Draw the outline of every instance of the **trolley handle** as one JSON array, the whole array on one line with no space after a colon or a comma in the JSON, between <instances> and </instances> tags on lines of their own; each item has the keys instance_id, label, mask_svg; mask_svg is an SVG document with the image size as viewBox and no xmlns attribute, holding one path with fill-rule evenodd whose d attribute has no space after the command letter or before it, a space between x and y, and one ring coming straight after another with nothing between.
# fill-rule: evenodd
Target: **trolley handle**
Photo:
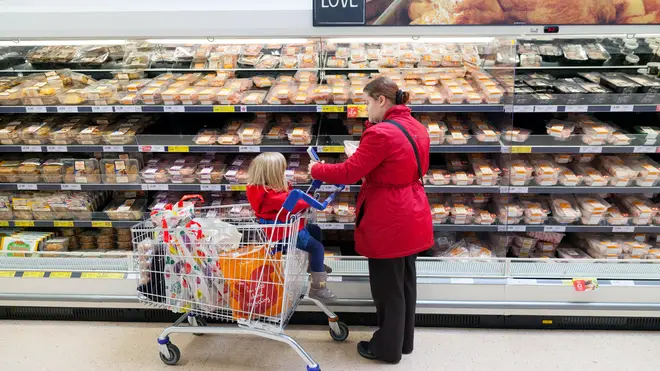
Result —
<instances>
[{"instance_id":1,"label":"trolley handle","mask_svg":"<svg viewBox=\"0 0 660 371\"><path fill-rule=\"evenodd\" d=\"M292 212L298 201L302 199L304 201L312 207L318 210L322 210L326 209L329 204L332 203L336 196L340 192L344 189L343 185L337 186L336 191L329 196L325 201L321 202L317 200L312 196L297 189L292 190L283 205L283 208L287 210L288 212Z\"/></svg>"}]
</instances>

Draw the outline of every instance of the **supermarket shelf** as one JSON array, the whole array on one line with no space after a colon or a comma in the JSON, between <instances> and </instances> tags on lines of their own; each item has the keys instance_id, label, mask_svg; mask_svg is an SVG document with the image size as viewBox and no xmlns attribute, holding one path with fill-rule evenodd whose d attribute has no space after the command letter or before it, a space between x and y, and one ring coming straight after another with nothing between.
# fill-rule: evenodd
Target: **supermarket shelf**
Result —
<instances>
[{"instance_id":1,"label":"supermarket shelf","mask_svg":"<svg viewBox=\"0 0 660 371\"><path fill-rule=\"evenodd\" d=\"M442 224L434 223L434 230L438 231L457 232L566 232L615 233L656 233L660 232L660 226L646 225L648 226L614 226L602 224L600 225L563 225L557 224L535 225L480 225ZM355 230L355 223L317 223L321 229L328 230Z\"/></svg>"},{"instance_id":2,"label":"supermarket shelf","mask_svg":"<svg viewBox=\"0 0 660 371\"><path fill-rule=\"evenodd\" d=\"M594 113L599 112L655 112L660 111L660 102L652 102L654 103L642 104L614 104L592 105L528 105L524 104L506 105L505 108L505 112L526 113L544 113L567 112L571 112L575 113L586 112Z\"/></svg>"},{"instance_id":3,"label":"supermarket shelf","mask_svg":"<svg viewBox=\"0 0 660 371\"><path fill-rule=\"evenodd\" d=\"M115 228L129 228L142 221L127 221L123 220L119 221L113 221L105 219L107 220L8 220L0 221L0 227L61 227L65 228L70 227Z\"/></svg>"}]
</instances>

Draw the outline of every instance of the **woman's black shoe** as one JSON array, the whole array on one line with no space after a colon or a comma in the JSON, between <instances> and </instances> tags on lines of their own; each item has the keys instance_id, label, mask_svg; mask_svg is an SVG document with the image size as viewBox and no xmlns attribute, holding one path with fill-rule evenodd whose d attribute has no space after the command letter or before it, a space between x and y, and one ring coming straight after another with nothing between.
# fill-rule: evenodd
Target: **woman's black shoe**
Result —
<instances>
[{"instance_id":1,"label":"woman's black shoe","mask_svg":"<svg viewBox=\"0 0 660 371\"><path fill-rule=\"evenodd\" d=\"M360 341L357 346L357 350L360 355L365 358L371 360L375 360L378 358L370 351L369 346L369 342L367 341Z\"/></svg>"}]
</instances>

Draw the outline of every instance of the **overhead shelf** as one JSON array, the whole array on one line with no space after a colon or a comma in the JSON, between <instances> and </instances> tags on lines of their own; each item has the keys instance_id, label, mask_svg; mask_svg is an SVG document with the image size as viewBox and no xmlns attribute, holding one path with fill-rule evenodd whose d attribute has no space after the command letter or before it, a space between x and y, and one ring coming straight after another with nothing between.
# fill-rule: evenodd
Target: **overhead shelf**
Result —
<instances>
[{"instance_id":1,"label":"overhead shelf","mask_svg":"<svg viewBox=\"0 0 660 371\"><path fill-rule=\"evenodd\" d=\"M598 225L500 225L483 225L451 224L442 224L434 223L434 230L439 231L464 232L561 232L578 232L601 233L656 233L660 232L660 226L632 226L628 225L624 226ZM328 230L355 230L355 223L317 223L321 229Z\"/></svg>"},{"instance_id":2,"label":"overhead shelf","mask_svg":"<svg viewBox=\"0 0 660 371\"><path fill-rule=\"evenodd\" d=\"M103 228L130 228L141 221L109 220L105 220L0 220L0 227L56 227L61 228L80 227Z\"/></svg>"}]
</instances>

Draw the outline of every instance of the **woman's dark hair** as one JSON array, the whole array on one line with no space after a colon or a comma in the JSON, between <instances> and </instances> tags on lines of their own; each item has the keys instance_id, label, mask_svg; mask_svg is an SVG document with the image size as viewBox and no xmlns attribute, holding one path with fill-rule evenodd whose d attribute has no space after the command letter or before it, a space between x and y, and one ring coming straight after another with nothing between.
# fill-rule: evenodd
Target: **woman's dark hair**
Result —
<instances>
[{"instance_id":1,"label":"woman's dark hair","mask_svg":"<svg viewBox=\"0 0 660 371\"><path fill-rule=\"evenodd\" d=\"M383 96L396 105L405 104L409 101L409 93L401 90L393 80L388 77L382 76L373 80L366 85L363 92L374 99L378 99L379 96Z\"/></svg>"}]
</instances>

